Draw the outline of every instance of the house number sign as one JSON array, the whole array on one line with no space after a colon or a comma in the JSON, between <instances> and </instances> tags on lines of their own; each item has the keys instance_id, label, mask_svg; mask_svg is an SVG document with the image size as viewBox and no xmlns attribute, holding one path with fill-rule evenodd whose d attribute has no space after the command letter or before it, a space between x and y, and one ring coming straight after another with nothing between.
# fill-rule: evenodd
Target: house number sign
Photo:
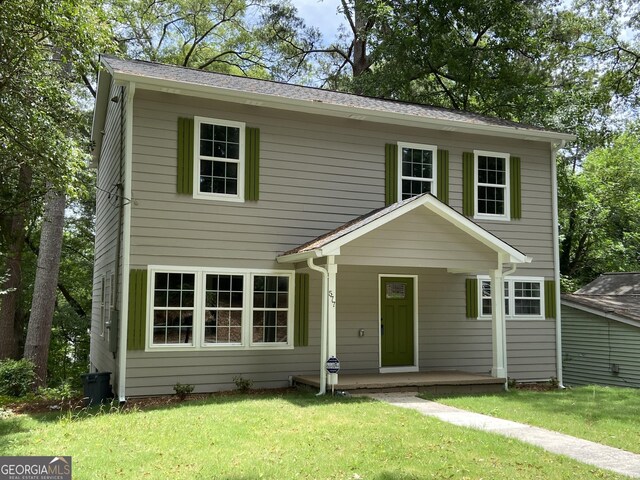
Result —
<instances>
[{"instance_id":1,"label":"house number sign","mask_svg":"<svg viewBox=\"0 0 640 480\"><path fill-rule=\"evenodd\" d=\"M335 357L331 357L327 360L326 365L326 370L330 373L334 374L339 372L340 368L340 364L339 360Z\"/></svg>"}]
</instances>

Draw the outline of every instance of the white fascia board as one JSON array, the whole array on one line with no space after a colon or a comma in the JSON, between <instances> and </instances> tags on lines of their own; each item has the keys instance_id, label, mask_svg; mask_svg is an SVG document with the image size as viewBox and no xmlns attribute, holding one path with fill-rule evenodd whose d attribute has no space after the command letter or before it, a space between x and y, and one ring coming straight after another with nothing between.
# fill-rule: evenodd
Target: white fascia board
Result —
<instances>
[{"instance_id":1,"label":"white fascia board","mask_svg":"<svg viewBox=\"0 0 640 480\"><path fill-rule=\"evenodd\" d=\"M108 107L112 76L105 69L101 69L98 75L96 94L96 98L92 121L91 138L94 145L92 152L92 158L91 167L97 167L100 159L105 126Z\"/></svg>"},{"instance_id":2,"label":"white fascia board","mask_svg":"<svg viewBox=\"0 0 640 480\"><path fill-rule=\"evenodd\" d=\"M305 261L310 258L317 258L321 256L320 251L317 249L287 255L283 255L276 257L277 263L297 263Z\"/></svg>"},{"instance_id":3,"label":"white fascia board","mask_svg":"<svg viewBox=\"0 0 640 480\"><path fill-rule=\"evenodd\" d=\"M223 101L299 112L348 118L372 122L459 132L555 143L563 141L573 141L576 137L570 134L512 127L475 124L449 120L428 118L405 114L341 105L329 104L318 101L294 99L279 96L239 91L227 88L189 83L173 80L155 78L117 72L113 74L118 80L135 82L138 89L145 89L180 95L195 96L201 98L208 98Z\"/></svg>"},{"instance_id":4,"label":"white fascia board","mask_svg":"<svg viewBox=\"0 0 640 480\"><path fill-rule=\"evenodd\" d=\"M621 316L612 312L608 312L604 311L591 307L587 306L568 300L562 299L561 304L565 306L586 312L603 318L612 320L632 326L640 329L640 322L635 321Z\"/></svg>"},{"instance_id":5,"label":"white fascia board","mask_svg":"<svg viewBox=\"0 0 640 480\"><path fill-rule=\"evenodd\" d=\"M425 207L448 221L486 246L500 254L504 254L509 258L508 263L529 263L533 260L501 240L497 237L457 213L452 213L451 208L431 200L431 197L427 197L431 201L423 203Z\"/></svg>"}]
</instances>

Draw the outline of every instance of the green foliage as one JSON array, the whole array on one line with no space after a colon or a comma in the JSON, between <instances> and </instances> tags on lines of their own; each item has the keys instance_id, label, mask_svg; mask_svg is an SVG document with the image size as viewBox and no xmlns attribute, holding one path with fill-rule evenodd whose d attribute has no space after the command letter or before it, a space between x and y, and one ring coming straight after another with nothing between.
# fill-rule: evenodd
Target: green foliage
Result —
<instances>
[{"instance_id":1,"label":"green foliage","mask_svg":"<svg viewBox=\"0 0 640 480\"><path fill-rule=\"evenodd\" d=\"M635 271L640 269L640 132L637 128L616 137L609 146L595 149L587 156L581 168L574 170L563 162L559 164L558 175L561 242L561 270L563 274L576 280L578 284L583 284L608 271Z\"/></svg>"},{"instance_id":2,"label":"green foliage","mask_svg":"<svg viewBox=\"0 0 640 480\"><path fill-rule=\"evenodd\" d=\"M240 393L245 393L249 391L253 385L253 381L250 379L246 379L240 375L238 375L233 378L234 382L238 391L242 392Z\"/></svg>"},{"instance_id":3,"label":"green foliage","mask_svg":"<svg viewBox=\"0 0 640 480\"><path fill-rule=\"evenodd\" d=\"M318 40L319 34L316 29L307 28L297 15L296 9L287 2L266 1L250 2L243 0L178 0L164 1L146 0L142 1L116 0L110 4L110 11L122 52L131 57L194 68L261 78L290 79L294 77L302 78L310 67L304 52L312 47Z\"/></svg>"},{"instance_id":4,"label":"green foliage","mask_svg":"<svg viewBox=\"0 0 640 480\"><path fill-rule=\"evenodd\" d=\"M8 395L16 397L21 397L28 394L32 390L35 377L34 364L30 361L25 359L17 360L8 359L0 361L0 395Z\"/></svg>"},{"instance_id":5,"label":"green foliage","mask_svg":"<svg viewBox=\"0 0 640 480\"><path fill-rule=\"evenodd\" d=\"M180 400L185 400L187 396L193 392L194 388L194 386L189 384L182 384L178 381L173 387L176 394Z\"/></svg>"}]
</instances>

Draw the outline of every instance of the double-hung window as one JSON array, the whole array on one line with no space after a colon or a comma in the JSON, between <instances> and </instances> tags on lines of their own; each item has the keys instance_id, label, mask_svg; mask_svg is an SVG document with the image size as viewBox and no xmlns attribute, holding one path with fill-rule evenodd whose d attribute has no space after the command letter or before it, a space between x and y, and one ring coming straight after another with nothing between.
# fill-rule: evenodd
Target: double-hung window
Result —
<instances>
[{"instance_id":1,"label":"double-hung window","mask_svg":"<svg viewBox=\"0 0 640 480\"><path fill-rule=\"evenodd\" d=\"M399 184L400 200L410 198L425 193L430 193L436 196L437 181L436 183L437 161L437 147L428 145L415 144L409 143L398 143L398 150Z\"/></svg>"},{"instance_id":2,"label":"double-hung window","mask_svg":"<svg viewBox=\"0 0 640 480\"><path fill-rule=\"evenodd\" d=\"M508 277L504 282L505 310L505 317L509 319L544 319L544 279L535 277ZM492 316L491 293L491 287L489 277L478 277L479 292L480 318L488 318Z\"/></svg>"},{"instance_id":3,"label":"double-hung window","mask_svg":"<svg viewBox=\"0 0 640 480\"><path fill-rule=\"evenodd\" d=\"M238 201L244 201L244 175L245 123L199 117L195 117L194 122L195 135L194 150L194 197L199 198Z\"/></svg>"},{"instance_id":4,"label":"double-hung window","mask_svg":"<svg viewBox=\"0 0 640 480\"><path fill-rule=\"evenodd\" d=\"M149 348L159 347L199 349L240 348L290 348L293 344L292 326L293 320L293 272L170 267L149 267L150 289L153 301L150 314Z\"/></svg>"},{"instance_id":5,"label":"double-hung window","mask_svg":"<svg viewBox=\"0 0 640 480\"><path fill-rule=\"evenodd\" d=\"M510 158L509 154L483 151L474 151L475 158L476 200L475 210L476 214L476 218L505 220L509 220L509 162Z\"/></svg>"}]
</instances>

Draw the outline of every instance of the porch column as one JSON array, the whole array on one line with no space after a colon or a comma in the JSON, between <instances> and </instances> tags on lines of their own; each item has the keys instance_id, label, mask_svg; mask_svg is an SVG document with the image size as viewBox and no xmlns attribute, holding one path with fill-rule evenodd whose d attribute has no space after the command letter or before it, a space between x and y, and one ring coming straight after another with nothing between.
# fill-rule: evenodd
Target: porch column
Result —
<instances>
[{"instance_id":1,"label":"porch column","mask_svg":"<svg viewBox=\"0 0 640 480\"><path fill-rule=\"evenodd\" d=\"M492 340L493 364L491 374L494 377L506 377L507 373L506 325L505 323L504 292L504 276L501 268L491 272L490 276L491 288L492 310Z\"/></svg>"},{"instance_id":2,"label":"porch column","mask_svg":"<svg viewBox=\"0 0 640 480\"><path fill-rule=\"evenodd\" d=\"M335 257L332 255L327 257L327 262L326 267L328 274L327 296L328 332L328 357L337 357L336 340L337 335L336 320L336 299L337 295L336 288L336 280L338 267L335 263ZM334 386L338 384L338 374L334 374L328 373L328 384Z\"/></svg>"}]
</instances>

